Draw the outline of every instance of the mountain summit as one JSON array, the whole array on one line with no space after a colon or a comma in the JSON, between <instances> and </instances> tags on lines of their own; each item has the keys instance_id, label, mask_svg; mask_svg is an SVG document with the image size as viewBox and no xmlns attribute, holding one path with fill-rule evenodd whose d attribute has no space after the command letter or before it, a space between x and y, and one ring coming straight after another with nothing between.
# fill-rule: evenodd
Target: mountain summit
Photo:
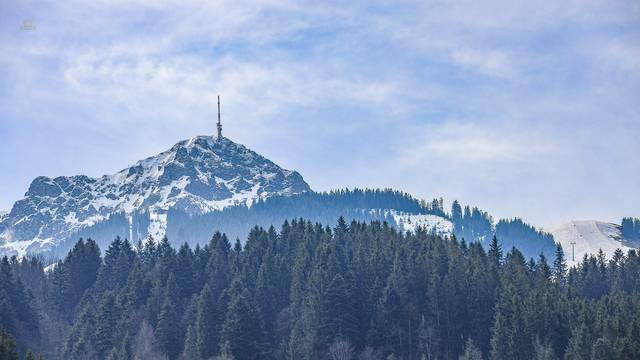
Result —
<instances>
[{"instance_id":1,"label":"mountain summit","mask_svg":"<svg viewBox=\"0 0 640 360\"><path fill-rule=\"evenodd\" d=\"M155 237L163 236L166 229L167 213L171 208L194 216L236 205L243 204L250 206L257 200L277 195L294 195L310 191L310 187L297 172L283 169L271 161L243 146L223 137L198 136L177 143L171 149L143 160L115 174L94 178L79 176L49 178L42 176L34 179L23 199L15 203L10 213L0 217L0 245L2 252L22 254L51 247L75 235L82 229L98 225L115 214L124 214L132 226L133 215L148 217L146 233Z\"/></svg>"}]
</instances>

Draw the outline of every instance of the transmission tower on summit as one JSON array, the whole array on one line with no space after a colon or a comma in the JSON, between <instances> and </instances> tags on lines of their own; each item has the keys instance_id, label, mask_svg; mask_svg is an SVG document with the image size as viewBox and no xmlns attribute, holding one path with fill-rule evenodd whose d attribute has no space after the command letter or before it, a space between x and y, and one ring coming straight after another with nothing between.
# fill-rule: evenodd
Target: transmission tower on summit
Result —
<instances>
[{"instance_id":1,"label":"transmission tower on summit","mask_svg":"<svg viewBox=\"0 0 640 360\"><path fill-rule=\"evenodd\" d=\"M218 113L217 132L217 138L220 139L222 138L222 128L220 110L220 97L218 94Z\"/></svg>"}]
</instances>

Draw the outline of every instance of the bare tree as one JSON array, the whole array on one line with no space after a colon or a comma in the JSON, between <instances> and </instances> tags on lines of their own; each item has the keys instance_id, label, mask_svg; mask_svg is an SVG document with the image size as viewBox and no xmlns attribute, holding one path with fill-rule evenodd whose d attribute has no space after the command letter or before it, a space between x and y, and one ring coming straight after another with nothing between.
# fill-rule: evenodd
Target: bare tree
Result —
<instances>
[{"instance_id":1,"label":"bare tree","mask_svg":"<svg viewBox=\"0 0 640 360\"><path fill-rule=\"evenodd\" d=\"M225 352L226 353L222 353L213 358L213 360L234 360L234 358L232 355Z\"/></svg>"},{"instance_id":2,"label":"bare tree","mask_svg":"<svg viewBox=\"0 0 640 360\"><path fill-rule=\"evenodd\" d=\"M143 321L137 334L133 346L133 359L138 360L168 360L168 357L162 353L157 343L153 329L146 321Z\"/></svg>"},{"instance_id":3,"label":"bare tree","mask_svg":"<svg viewBox=\"0 0 640 360\"><path fill-rule=\"evenodd\" d=\"M329 355L332 360L352 360L354 356L354 349L352 345L346 340L337 340L329 347Z\"/></svg>"},{"instance_id":4,"label":"bare tree","mask_svg":"<svg viewBox=\"0 0 640 360\"><path fill-rule=\"evenodd\" d=\"M358 360L381 360L384 358L379 350L376 350L369 346L368 346L363 349L363 350L358 357Z\"/></svg>"},{"instance_id":5,"label":"bare tree","mask_svg":"<svg viewBox=\"0 0 640 360\"><path fill-rule=\"evenodd\" d=\"M463 354L458 358L461 360L481 360L483 359L481 350L477 347L471 339L472 338L468 338L465 345L465 349Z\"/></svg>"},{"instance_id":6,"label":"bare tree","mask_svg":"<svg viewBox=\"0 0 640 360\"><path fill-rule=\"evenodd\" d=\"M534 359L539 360L556 360L557 358L551 346L547 343L542 343L537 337L534 344L534 348L535 354Z\"/></svg>"}]
</instances>

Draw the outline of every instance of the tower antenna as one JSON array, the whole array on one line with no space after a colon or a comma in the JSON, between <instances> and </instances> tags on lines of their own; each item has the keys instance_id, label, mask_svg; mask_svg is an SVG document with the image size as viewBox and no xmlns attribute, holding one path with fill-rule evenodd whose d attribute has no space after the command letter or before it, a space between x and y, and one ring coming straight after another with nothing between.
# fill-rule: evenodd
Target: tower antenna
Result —
<instances>
[{"instance_id":1,"label":"tower antenna","mask_svg":"<svg viewBox=\"0 0 640 360\"><path fill-rule=\"evenodd\" d=\"M222 128L220 110L220 97L218 94L218 116L217 129L217 133L218 139L221 139L222 137Z\"/></svg>"}]
</instances>

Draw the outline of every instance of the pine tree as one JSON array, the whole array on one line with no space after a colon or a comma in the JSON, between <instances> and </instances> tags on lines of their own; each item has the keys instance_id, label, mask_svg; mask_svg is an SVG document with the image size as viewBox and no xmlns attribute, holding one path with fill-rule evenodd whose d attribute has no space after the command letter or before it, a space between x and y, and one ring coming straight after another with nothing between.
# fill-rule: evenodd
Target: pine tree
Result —
<instances>
[{"instance_id":1,"label":"pine tree","mask_svg":"<svg viewBox=\"0 0 640 360\"><path fill-rule=\"evenodd\" d=\"M196 349L200 357L205 359L215 355L217 352L219 340L218 323L216 303L208 283L204 287L199 296L197 310L196 320L191 332L195 332ZM192 336L190 342L194 341Z\"/></svg>"},{"instance_id":2,"label":"pine tree","mask_svg":"<svg viewBox=\"0 0 640 360\"><path fill-rule=\"evenodd\" d=\"M281 306L279 303L280 299L287 296L281 293L287 289L278 288L278 270L275 263L275 257L271 251L265 254L257 276L255 295L255 302L257 306L260 318L260 322L265 331L271 352L275 352L277 341L277 316Z\"/></svg>"},{"instance_id":3,"label":"pine tree","mask_svg":"<svg viewBox=\"0 0 640 360\"><path fill-rule=\"evenodd\" d=\"M221 344L226 344L225 349L237 359L259 359L265 357L264 350L263 335L256 308L251 299L249 292L244 288L239 279L234 279L230 290L231 294L228 308L221 333Z\"/></svg>"},{"instance_id":4,"label":"pine tree","mask_svg":"<svg viewBox=\"0 0 640 360\"><path fill-rule=\"evenodd\" d=\"M96 318L95 348L99 356L106 358L114 347L114 334L116 327L116 321L117 317L116 312L116 306L114 298L111 292L107 292L99 306Z\"/></svg>"},{"instance_id":5,"label":"pine tree","mask_svg":"<svg viewBox=\"0 0 640 360\"><path fill-rule=\"evenodd\" d=\"M226 236L217 232L213 237L209 245L211 255L206 266L206 272L208 276L207 282L214 298L218 299L226 288L229 286L231 276L230 253L231 246L226 237Z\"/></svg>"},{"instance_id":6,"label":"pine tree","mask_svg":"<svg viewBox=\"0 0 640 360\"><path fill-rule=\"evenodd\" d=\"M387 280L387 284L384 290L382 298L379 305L379 311L382 318L381 325L385 327L386 339L387 345L389 350L398 355L407 353L410 349L409 337L407 332L409 319L409 315L407 305L407 300L408 296L407 291L406 275L399 254L396 254L392 270Z\"/></svg>"},{"instance_id":7,"label":"pine tree","mask_svg":"<svg viewBox=\"0 0 640 360\"><path fill-rule=\"evenodd\" d=\"M457 200L454 200L451 211L451 218L454 228L454 234L459 237L464 237L463 230L463 217L462 208L460 204ZM472 239L468 239L471 241Z\"/></svg>"},{"instance_id":8,"label":"pine tree","mask_svg":"<svg viewBox=\"0 0 640 360\"><path fill-rule=\"evenodd\" d=\"M320 317L320 322L318 325L319 336L327 338L326 344L330 344L335 339L339 339L352 342L357 338L358 324L355 315L354 303L352 303L353 295L353 290L349 288L349 285L341 275L337 274L330 283L319 305Z\"/></svg>"},{"instance_id":9,"label":"pine tree","mask_svg":"<svg viewBox=\"0 0 640 360\"><path fill-rule=\"evenodd\" d=\"M193 265L195 261L193 252L187 243L184 243L179 250L176 257L176 270L175 275L176 281L180 295L179 299L188 299L196 290L196 285L194 281L194 272Z\"/></svg>"},{"instance_id":10,"label":"pine tree","mask_svg":"<svg viewBox=\"0 0 640 360\"><path fill-rule=\"evenodd\" d=\"M53 309L55 309L61 318L68 318L71 307L69 299L70 287L70 282L68 269L62 261L58 261L50 276L49 287L49 300Z\"/></svg>"},{"instance_id":11,"label":"pine tree","mask_svg":"<svg viewBox=\"0 0 640 360\"><path fill-rule=\"evenodd\" d=\"M158 324L155 333L159 344L163 352L167 355L169 359L176 359L181 350L181 336L178 325L178 320L175 308L171 299L167 296L165 299L162 309L158 317Z\"/></svg>"},{"instance_id":12,"label":"pine tree","mask_svg":"<svg viewBox=\"0 0 640 360\"><path fill-rule=\"evenodd\" d=\"M92 286L97 279L98 272L102 262L98 245L91 239L84 240L80 239L66 257L64 261L60 264L61 270L66 272L65 276L67 277L68 287L65 297L69 308L64 311L72 310L80 300L86 290Z\"/></svg>"},{"instance_id":13,"label":"pine tree","mask_svg":"<svg viewBox=\"0 0 640 360\"><path fill-rule=\"evenodd\" d=\"M487 254L492 264L497 268L499 268L502 262L503 256L502 249L500 244L496 236L493 236L489 249L488 254Z\"/></svg>"},{"instance_id":14,"label":"pine tree","mask_svg":"<svg viewBox=\"0 0 640 360\"><path fill-rule=\"evenodd\" d=\"M183 357L187 360L196 360L200 359L200 351L198 347L198 336L196 328L194 324L190 324L187 329L185 339Z\"/></svg>"},{"instance_id":15,"label":"pine tree","mask_svg":"<svg viewBox=\"0 0 640 360\"><path fill-rule=\"evenodd\" d=\"M552 348L549 344L545 344L541 343L538 341L536 341L535 346L534 360L556 360L557 358Z\"/></svg>"},{"instance_id":16,"label":"pine tree","mask_svg":"<svg viewBox=\"0 0 640 360\"><path fill-rule=\"evenodd\" d=\"M158 345L155 335L151 326L144 320L140 325L140 327L137 333L133 344L132 355L135 360L167 360L167 356L162 354L161 350Z\"/></svg>"},{"instance_id":17,"label":"pine tree","mask_svg":"<svg viewBox=\"0 0 640 360\"><path fill-rule=\"evenodd\" d=\"M231 248L224 235L217 233L205 247L182 245L177 253L166 238L157 245L145 244L134 251L126 240L115 239L108 249L103 263L91 240L80 241L47 276L38 259L3 258L0 262L0 326L15 339L14 346L0 340L1 351L25 353L27 349L40 349L55 358L74 359L160 359L177 358L180 351L185 359L235 358L240 359L326 359L338 353L352 358L354 353L332 346L343 342L360 352L358 360L381 360L382 354L403 359L434 359L479 358L480 354L496 359L634 359L640 357L640 257L636 251L614 252L608 261L603 254L585 257L581 264L568 270L559 246L551 269L544 256L526 261L521 251L514 249L504 257L497 238L492 241L486 254L480 242L458 243L455 236L446 240L424 230L403 234L384 222L339 221L334 229L299 219L284 223L281 232L256 228L250 246ZM476 208L468 219L471 231L481 235L489 218Z\"/></svg>"},{"instance_id":18,"label":"pine tree","mask_svg":"<svg viewBox=\"0 0 640 360\"><path fill-rule=\"evenodd\" d=\"M567 267L566 261L564 257L564 253L561 245L558 242L556 249L555 258L553 266L553 276L555 283L561 286L563 285L566 279Z\"/></svg>"},{"instance_id":19,"label":"pine tree","mask_svg":"<svg viewBox=\"0 0 640 360\"><path fill-rule=\"evenodd\" d=\"M478 348L470 338L468 338L465 344L464 351L464 352L459 358L459 360L481 360L483 359L481 350Z\"/></svg>"},{"instance_id":20,"label":"pine tree","mask_svg":"<svg viewBox=\"0 0 640 360\"><path fill-rule=\"evenodd\" d=\"M2 328L0 328L0 359L5 360L19 360L19 355L15 349L15 342L7 332Z\"/></svg>"}]
</instances>

